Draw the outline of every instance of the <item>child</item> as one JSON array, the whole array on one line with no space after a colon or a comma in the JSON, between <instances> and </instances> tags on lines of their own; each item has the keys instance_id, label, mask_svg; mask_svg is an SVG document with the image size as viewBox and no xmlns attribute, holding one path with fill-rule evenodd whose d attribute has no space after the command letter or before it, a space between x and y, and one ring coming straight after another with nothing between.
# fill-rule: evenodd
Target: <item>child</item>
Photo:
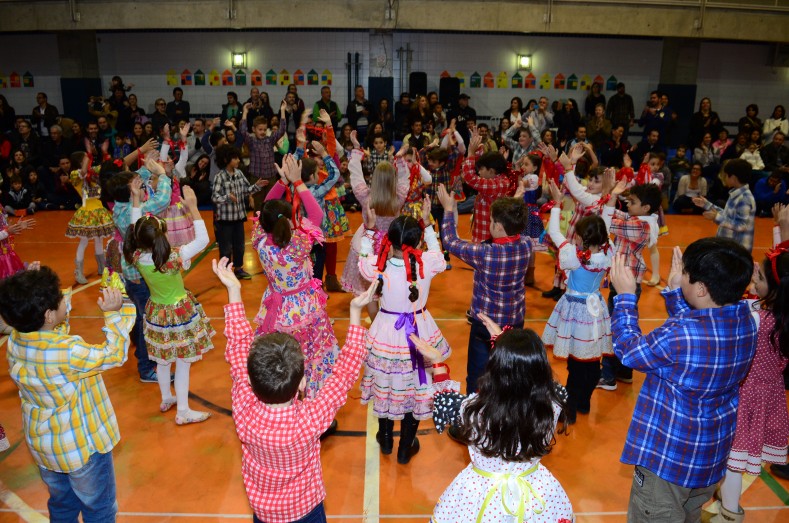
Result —
<instances>
[{"instance_id":1,"label":"child","mask_svg":"<svg viewBox=\"0 0 789 523\"><path fill-rule=\"evenodd\" d=\"M431 150L428 154L424 155L423 165L428 168L433 183L425 190L431 197L431 213L435 222L441 224L444 212L437 195L437 185L442 184L451 191L457 192L462 191L462 177L460 171L462 160L466 152L466 146L460 133L456 129L456 121L454 118L445 134L440 148ZM439 235L443 242L443 233L440 228ZM448 255L444 255L448 262Z\"/></svg>"},{"instance_id":2,"label":"child","mask_svg":"<svg viewBox=\"0 0 789 523\"><path fill-rule=\"evenodd\" d=\"M191 125L187 123L180 129L179 156L178 161L173 167L169 157L170 148L175 145L170 141L169 125L165 125L162 130L164 143L159 154L161 160L169 169L165 169L171 180L171 196L168 208L160 215L166 225L167 239L171 246L177 248L188 244L195 239L195 228L189 210L185 208L182 201L180 181L186 178L185 166L188 159L188 147L186 139Z\"/></svg>"},{"instance_id":3,"label":"child","mask_svg":"<svg viewBox=\"0 0 789 523\"><path fill-rule=\"evenodd\" d=\"M22 216L35 213L36 206L32 198L32 193L28 188L24 187L22 177L15 175L10 179L9 190L3 196L3 205L5 213L15 217L18 213Z\"/></svg>"},{"instance_id":4,"label":"child","mask_svg":"<svg viewBox=\"0 0 789 523\"><path fill-rule=\"evenodd\" d=\"M258 179L254 184L250 184L239 169L240 159L240 152L230 144L223 144L216 148L216 162L221 170L217 174L212 186L212 200L215 205L215 219L216 238L221 256L230 259L235 267L236 275L239 279L250 280L252 276L243 269L245 245L244 223L247 219L247 196L260 190L268 184L269 180L262 178Z\"/></svg>"},{"instance_id":5,"label":"child","mask_svg":"<svg viewBox=\"0 0 789 523\"><path fill-rule=\"evenodd\" d=\"M789 419L782 374L789 360L789 329L786 323L789 285L789 241L785 241L769 251L763 262L755 265L753 276L753 290L759 298L754 307L758 326L756 352L748 374L739 391L736 431L729 456L725 476L720 488L721 497L719 514L712 518L712 523L722 523L727 521L742 522L745 514L739 504L742 485L742 473L759 476L763 461L782 465L786 462L789 431Z\"/></svg>"},{"instance_id":6,"label":"child","mask_svg":"<svg viewBox=\"0 0 789 523\"><path fill-rule=\"evenodd\" d=\"M723 168L723 175L726 186L730 187L728 199L723 209L714 205L705 198L700 196L693 198L693 202L704 209L703 217L718 224L717 237L732 239L744 247L750 252L753 247L753 241L755 221L756 204L748 185L751 177L751 167L746 160L734 159L726 163Z\"/></svg>"},{"instance_id":7,"label":"child","mask_svg":"<svg viewBox=\"0 0 789 523\"><path fill-rule=\"evenodd\" d=\"M687 147L681 143L677 148L675 156L668 161L672 181L679 180L681 177L690 172L691 165L689 160L686 155L687 151ZM676 183L672 183L672 187L676 187Z\"/></svg>"},{"instance_id":8,"label":"child","mask_svg":"<svg viewBox=\"0 0 789 523\"><path fill-rule=\"evenodd\" d=\"M47 201L47 185L40 179L37 171L32 170L27 173L27 177L25 181L25 187L30 193L31 199L36 212L37 211L50 208L50 207Z\"/></svg>"},{"instance_id":9,"label":"child","mask_svg":"<svg viewBox=\"0 0 789 523\"><path fill-rule=\"evenodd\" d=\"M765 165L763 160L759 151L759 143L753 142L747 145L747 149L740 155L740 159L742 159L748 162L753 170L761 171L765 169Z\"/></svg>"},{"instance_id":10,"label":"child","mask_svg":"<svg viewBox=\"0 0 789 523\"><path fill-rule=\"evenodd\" d=\"M252 107L252 102L244 104L240 127L240 133L246 136L246 142L249 148L250 156L249 173L258 179L264 179L269 182L268 189L275 182L276 172L274 168L275 162L274 155L276 143L285 135L285 129L281 126L272 134L267 133L268 119L264 116L258 116L252 122L252 134L248 133L247 125L249 111ZM284 119L287 106L283 100L280 107L280 116Z\"/></svg>"},{"instance_id":11,"label":"child","mask_svg":"<svg viewBox=\"0 0 789 523\"><path fill-rule=\"evenodd\" d=\"M432 177L429 172L419 161L419 153L413 149L406 151L405 156L409 169L409 188L407 196L401 212L403 215L410 216L416 220L422 219L423 214L422 210L424 203L424 189L432 184ZM428 216L427 223L432 224L433 222L432 216Z\"/></svg>"},{"instance_id":12,"label":"child","mask_svg":"<svg viewBox=\"0 0 789 523\"><path fill-rule=\"evenodd\" d=\"M620 294L614 298L615 308L612 318L614 351L624 364L646 373L629 428L621 461L635 466L628 510L628 520L637 523L654 521L658 518L668 521L699 521L702 505L710 499L717 483L724 475L726 460L735 430L738 385L746 377L755 352L757 330L748 303L740 300L748 285L753 271L753 261L749 252L737 242L722 238L704 238L691 243L683 254L676 248L664 296L670 319L644 336L638 324L637 280L626 256L617 255L612 266L611 281Z\"/></svg>"},{"instance_id":13,"label":"child","mask_svg":"<svg viewBox=\"0 0 789 523\"><path fill-rule=\"evenodd\" d=\"M118 131L114 138L113 151L112 158L122 160L131 153L132 149L130 144L126 142L126 137L125 133Z\"/></svg>"},{"instance_id":14,"label":"child","mask_svg":"<svg viewBox=\"0 0 789 523\"><path fill-rule=\"evenodd\" d=\"M624 181L620 180L606 204L603 215L612 216L610 230L614 238L614 254L623 256L634 275L636 283L635 287L636 301L641 297L641 284L646 268L643 253L644 248L650 247L657 242L658 234L657 218L655 214L661 203L661 191L656 185L649 183L632 187L627 198L628 214L614 209L618 197L624 190ZM616 390L618 381L625 383L632 383L632 369L622 365L616 355L602 358L602 375L596 387L611 391ZM614 299L618 291L613 283L609 290L608 304L609 314L613 314Z\"/></svg>"},{"instance_id":15,"label":"child","mask_svg":"<svg viewBox=\"0 0 789 523\"><path fill-rule=\"evenodd\" d=\"M528 212L522 200L511 198L500 198L491 205L490 233L493 239L491 243L476 243L461 241L457 236L454 212L455 200L442 185L438 190L439 197L445 212L441 226L444 232L445 249L470 265L475 270L471 304L471 329L469 334L467 392L477 392L477 380L484 370L490 351L490 335L481 321L477 319L479 313L487 314L499 325L522 328L525 312L525 293L523 278L532 255L531 240L521 235L526 225Z\"/></svg>"},{"instance_id":16,"label":"child","mask_svg":"<svg viewBox=\"0 0 789 523\"><path fill-rule=\"evenodd\" d=\"M213 269L228 291L228 303L225 307L226 360L230 364L232 411L237 433L242 445L242 469L245 488L257 522L282 523L297 521L325 521L323 502L326 495L320 458L320 438L346 400L348 391L357 380L362 361L366 353L364 341L366 332L361 326L361 309L372 300L375 286L353 299L350 306L350 324L345 344L329 378L316 398L302 400L297 397L305 388L304 359L300 344L290 335L277 332L255 337L247 320L239 283L228 260L213 261Z\"/></svg>"},{"instance_id":17,"label":"child","mask_svg":"<svg viewBox=\"0 0 789 523\"><path fill-rule=\"evenodd\" d=\"M407 464L420 449L416 434L420 421L429 418L432 412L432 382L426 369L424 359L410 339L411 333L423 340L437 352L439 356L431 363L438 363L448 358L450 351L448 344L426 307L429 289L433 278L445 270L446 264L434 230L429 224L430 206L424 203L420 222L410 216L400 216L391 223L377 254L373 255L376 223L375 211L368 206L359 260L359 269L362 276L371 281L377 281L376 292L380 297L380 309L367 334L367 344L370 349L364 369L361 400L363 405L372 400L374 416L378 418L379 431L376 436L383 455L392 453L394 420L401 420L401 434L397 455L398 464ZM428 249L424 252L418 249L424 237Z\"/></svg>"},{"instance_id":18,"label":"child","mask_svg":"<svg viewBox=\"0 0 789 523\"><path fill-rule=\"evenodd\" d=\"M567 273L567 291L560 299L547 322L542 338L546 347L552 348L555 357L567 360L568 377L566 387L568 393L567 408L567 420L570 425L576 422L576 413L588 414L590 410L590 399L600 377L600 357L613 354L611 338L610 317L599 288L610 267L613 253L609 247L607 223L600 216L592 215L582 218L576 223L573 243L569 243L560 232L561 209L555 205L551 210L549 233L552 241L559 249L559 268ZM562 194L555 182L550 181L551 196L554 202L560 201Z\"/></svg>"},{"instance_id":19,"label":"child","mask_svg":"<svg viewBox=\"0 0 789 523\"><path fill-rule=\"evenodd\" d=\"M25 230L33 227L36 223L34 219L25 220L20 218L16 223L9 225L5 213L0 210L0 281L13 275L25 269L24 264L14 249L13 241L14 235L18 234ZM10 334L12 329L0 318L0 335Z\"/></svg>"},{"instance_id":20,"label":"child","mask_svg":"<svg viewBox=\"0 0 789 523\"><path fill-rule=\"evenodd\" d=\"M323 237L320 227L323 217L322 209L303 181L304 159L300 170L293 156L285 156L282 169L276 167L283 177L269 192L252 234L252 246L258 252L261 264L269 284L262 298L260 308L255 318L257 336L279 331L295 338L304 351L304 373L306 380L305 396L313 400L331 373L339 349L326 309L327 296L322 290L320 281L314 278L310 253L313 245L322 241ZM293 207L291 203L280 199L287 189L287 182L293 183L295 193L304 205L307 217L293 225Z\"/></svg>"},{"instance_id":21,"label":"child","mask_svg":"<svg viewBox=\"0 0 789 523\"><path fill-rule=\"evenodd\" d=\"M505 145L512 151L512 155L510 159L513 164L517 164L522 156L529 153L537 148L537 144L540 142L539 135L539 130L535 127L533 116L529 116L527 120L527 127L523 127L523 123L520 118L502 134Z\"/></svg>"},{"instance_id":22,"label":"child","mask_svg":"<svg viewBox=\"0 0 789 523\"><path fill-rule=\"evenodd\" d=\"M46 266L39 269L23 271L0 282L0 310L5 321L15 329L9 339L7 353L11 378L20 390L23 425L28 445L42 479L49 489L49 516L54 521L77 521L80 512L86 521L115 521L118 509L115 492L112 451L120 439L118 423L101 375L103 371L122 365L126 360L135 313L133 305L124 301L119 290L111 288L104 289L97 302L104 315L104 343L88 344L81 337L68 334L68 326L59 327L68 317L68 304L60 289L60 282L55 272Z\"/></svg>"},{"instance_id":23,"label":"child","mask_svg":"<svg viewBox=\"0 0 789 523\"><path fill-rule=\"evenodd\" d=\"M176 425L204 422L211 413L190 410L188 402L189 388L189 374L191 363L201 360L203 354L213 348L210 338L215 334L202 308L191 293L184 288L181 271L189 268L191 259L208 245L208 236L205 225L197 209L196 198L190 187L184 187L184 203L189 211L195 226L195 240L177 250L171 248L166 236L166 223L158 217L148 216L141 218L140 203L142 192L138 185L132 185L132 224L125 235L123 252L126 262L135 265L152 293L145 307L144 334L150 360L157 362L156 371L162 397L160 412L167 412L177 404ZM175 377L175 398L170 387L170 366L176 362Z\"/></svg>"},{"instance_id":24,"label":"child","mask_svg":"<svg viewBox=\"0 0 789 523\"><path fill-rule=\"evenodd\" d=\"M76 254L74 275L78 284L86 284L87 280L84 274L84 254L90 240L94 240L94 254L97 264L97 274L101 275L106 264L103 248L103 239L113 236L114 224L112 215L102 204L98 169L90 167L92 160L90 155L81 151L72 154L71 166L81 166L71 172L71 183L82 196L82 204L69 222L66 233L66 237L80 239Z\"/></svg>"},{"instance_id":25,"label":"child","mask_svg":"<svg viewBox=\"0 0 789 523\"><path fill-rule=\"evenodd\" d=\"M447 422L460 425L459 439L470 448L471 462L453 481L440 497L430 521L435 523L524 521L544 523L569 523L574 520L572 505L563 488L551 473L540 463L540 459L551 451L556 424L561 417L566 392L553 379L552 371L539 337L531 330L515 329L504 331L487 316L480 314L494 344L484 375L479 379L479 393L466 398L440 393L436 398L435 422L440 433Z\"/></svg>"},{"instance_id":26,"label":"child","mask_svg":"<svg viewBox=\"0 0 789 523\"><path fill-rule=\"evenodd\" d=\"M385 161L390 163L394 161L394 149L386 150L386 140L383 134L380 133L373 136L372 144L374 148L365 151L367 158L365 164L368 173L373 173L379 163Z\"/></svg>"}]
</instances>

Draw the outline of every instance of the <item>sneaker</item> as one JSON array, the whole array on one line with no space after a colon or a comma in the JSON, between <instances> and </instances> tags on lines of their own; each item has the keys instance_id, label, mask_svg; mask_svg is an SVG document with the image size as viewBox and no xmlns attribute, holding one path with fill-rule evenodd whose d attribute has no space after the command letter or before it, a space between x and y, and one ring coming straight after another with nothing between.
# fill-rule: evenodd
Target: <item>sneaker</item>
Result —
<instances>
[{"instance_id":1,"label":"sneaker","mask_svg":"<svg viewBox=\"0 0 789 523\"><path fill-rule=\"evenodd\" d=\"M785 464L781 465L777 464L771 464L770 469L771 473L775 476L782 479L789 480L789 464Z\"/></svg>"},{"instance_id":2,"label":"sneaker","mask_svg":"<svg viewBox=\"0 0 789 523\"><path fill-rule=\"evenodd\" d=\"M598 383L596 387L605 390L611 391L615 391L617 388L616 380L607 381L603 378L601 378Z\"/></svg>"},{"instance_id":3,"label":"sneaker","mask_svg":"<svg viewBox=\"0 0 789 523\"><path fill-rule=\"evenodd\" d=\"M448 261L446 264L446 268L447 272L448 270L452 270L452 266Z\"/></svg>"},{"instance_id":4,"label":"sneaker","mask_svg":"<svg viewBox=\"0 0 789 523\"><path fill-rule=\"evenodd\" d=\"M149 371L144 373L140 375L140 383L158 383L157 373L156 373L155 369L150 369Z\"/></svg>"},{"instance_id":5,"label":"sneaker","mask_svg":"<svg viewBox=\"0 0 789 523\"><path fill-rule=\"evenodd\" d=\"M235 276L240 280L251 280L252 276L248 273L242 269L239 269L235 271Z\"/></svg>"},{"instance_id":6,"label":"sneaker","mask_svg":"<svg viewBox=\"0 0 789 523\"><path fill-rule=\"evenodd\" d=\"M623 377L617 376L615 380L626 384L632 384L633 382L633 378L631 377Z\"/></svg>"}]
</instances>

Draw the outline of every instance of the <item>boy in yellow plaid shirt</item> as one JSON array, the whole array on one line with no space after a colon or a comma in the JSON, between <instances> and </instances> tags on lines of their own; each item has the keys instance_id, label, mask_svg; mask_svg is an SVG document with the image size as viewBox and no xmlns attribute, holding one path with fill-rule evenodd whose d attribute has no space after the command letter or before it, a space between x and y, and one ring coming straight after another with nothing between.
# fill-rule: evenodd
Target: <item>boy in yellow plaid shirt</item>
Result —
<instances>
[{"instance_id":1,"label":"boy in yellow plaid shirt","mask_svg":"<svg viewBox=\"0 0 789 523\"><path fill-rule=\"evenodd\" d=\"M21 272L0 282L0 310L4 320L14 329L9 339L7 355L11 377L19 388L26 441L50 494L48 505L51 521L77 521L81 512L85 521L114 521L117 511L112 451L120 438L116 417L100 372L122 365L126 360L135 314L134 305L124 301L120 290L110 287L104 289L98 301L99 308L104 312L106 341L101 344L88 344L80 337L67 334L68 301L61 291L58 276L48 266Z\"/></svg>"}]
</instances>

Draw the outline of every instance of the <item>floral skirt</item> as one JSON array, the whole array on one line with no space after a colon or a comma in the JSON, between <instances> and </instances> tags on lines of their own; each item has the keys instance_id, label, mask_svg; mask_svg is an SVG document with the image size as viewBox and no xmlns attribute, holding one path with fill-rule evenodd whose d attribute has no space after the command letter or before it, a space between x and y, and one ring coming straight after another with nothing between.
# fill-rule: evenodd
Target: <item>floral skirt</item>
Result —
<instances>
[{"instance_id":1,"label":"floral skirt","mask_svg":"<svg viewBox=\"0 0 789 523\"><path fill-rule=\"evenodd\" d=\"M144 330L144 335L150 359L161 364L173 363L178 358L190 363L202 359L202 355L213 348L211 337L215 335L215 331L209 322L202 307L187 289L185 298L172 305L158 304L149 299L145 307Z\"/></svg>"},{"instance_id":2,"label":"floral skirt","mask_svg":"<svg viewBox=\"0 0 789 523\"><path fill-rule=\"evenodd\" d=\"M111 213L106 208L101 207L90 209L86 206L77 210L67 226L66 237L73 238L104 238L112 236L115 231L115 227Z\"/></svg>"},{"instance_id":3,"label":"floral skirt","mask_svg":"<svg viewBox=\"0 0 789 523\"><path fill-rule=\"evenodd\" d=\"M343 240L345 234L349 232L350 228L349 220L346 215L339 198L331 200L326 200L325 203L326 210L321 227L324 234L324 243L335 243Z\"/></svg>"},{"instance_id":4,"label":"floral skirt","mask_svg":"<svg viewBox=\"0 0 789 523\"><path fill-rule=\"evenodd\" d=\"M171 247L177 248L187 244L194 240L195 236L194 226L186 208L181 201L177 203L169 206L160 217L165 221L167 228L167 237Z\"/></svg>"}]
</instances>

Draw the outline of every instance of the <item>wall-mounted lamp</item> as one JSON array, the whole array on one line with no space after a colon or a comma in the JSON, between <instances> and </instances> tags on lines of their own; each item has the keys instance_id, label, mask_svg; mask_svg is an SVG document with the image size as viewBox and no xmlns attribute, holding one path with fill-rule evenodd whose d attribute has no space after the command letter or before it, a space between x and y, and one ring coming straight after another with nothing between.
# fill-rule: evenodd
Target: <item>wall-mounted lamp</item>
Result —
<instances>
[{"instance_id":1,"label":"wall-mounted lamp","mask_svg":"<svg viewBox=\"0 0 789 523\"><path fill-rule=\"evenodd\" d=\"M526 54L517 54L517 64L518 70L528 71L532 71L532 55Z\"/></svg>"},{"instance_id":2,"label":"wall-mounted lamp","mask_svg":"<svg viewBox=\"0 0 789 523\"><path fill-rule=\"evenodd\" d=\"M232 67L244 69L247 68L247 52L231 52L231 59Z\"/></svg>"}]
</instances>

